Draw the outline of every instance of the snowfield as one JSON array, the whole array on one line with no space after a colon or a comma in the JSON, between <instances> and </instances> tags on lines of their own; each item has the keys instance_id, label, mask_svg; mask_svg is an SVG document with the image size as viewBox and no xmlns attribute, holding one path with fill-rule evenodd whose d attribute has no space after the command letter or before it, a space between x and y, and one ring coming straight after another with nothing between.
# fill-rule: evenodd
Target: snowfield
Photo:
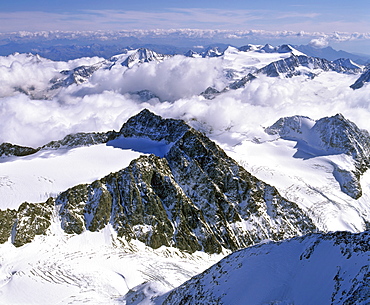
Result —
<instances>
[{"instance_id":1,"label":"snowfield","mask_svg":"<svg viewBox=\"0 0 370 305\"><path fill-rule=\"evenodd\" d=\"M156 250L146 247L139 242L127 244L115 238L115 232L109 226L99 233L86 232L77 236L69 236L61 232L57 222L52 228L50 236L37 238L33 243L17 248L10 244L5 244L0 247L0 303L9 305L16 304L35 304L39 305L62 304L126 304L120 299L131 289L145 282L154 282L157 289L154 294L161 294L180 285L186 280L204 270L219 260L222 256L216 255L211 256L201 252L192 255L186 254L174 249L161 248Z\"/></svg>"},{"instance_id":2,"label":"snowfield","mask_svg":"<svg viewBox=\"0 0 370 305\"><path fill-rule=\"evenodd\" d=\"M33 203L42 202L46 201L50 197L54 197L61 192L73 186L84 183L90 183L120 169L127 167L132 160L138 158L142 153L136 152L128 149L124 150L103 144L87 147L71 148L67 148L55 150L43 150L31 155L23 157L5 157L0 160L0 208L4 209L8 208L17 209L21 203L25 201Z\"/></svg>"}]
</instances>

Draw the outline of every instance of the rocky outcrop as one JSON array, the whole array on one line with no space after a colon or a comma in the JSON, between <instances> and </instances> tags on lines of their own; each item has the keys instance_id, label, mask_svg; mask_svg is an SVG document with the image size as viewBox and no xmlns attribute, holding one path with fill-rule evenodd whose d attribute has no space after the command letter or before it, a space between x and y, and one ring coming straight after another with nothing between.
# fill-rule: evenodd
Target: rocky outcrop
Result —
<instances>
[{"instance_id":1,"label":"rocky outcrop","mask_svg":"<svg viewBox=\"0 0 370 305\"><path fill-rule=\"evenodd\" d=\"M255 79L256 79L256 77L250 73L246 76L245 76L239 80L236 81L229 85L229 89L234 90L244 87L246 84L246 83L250 82Z\"/></svg>"},{"instance_id":2,"label":"rocky outcrop","mask_svg":"<svg viewBox=\"0 0 370 305\"><path fill-rule=\"evenodd\" d=\"M334 170L333 175L340 184L342 191L355 199L361 198L362 192L360 181L360 176L370 167L370 134L365 130L361 130L352 122L344 118L340 113L332 117L327 117L314 121L306 117L298 116L289 117L280 119L271 126L264 130L271 135L279 135L282 139L297 141L297 145L298 155L304 158L309 158L317 156L333 155L338 154L345 154L352 157L355 169L354 171L349 171L341 168L333 163Z\"/></svg>"},{"instance_id":3,"label":"rocky outcrop","mask_svg":"<svg viewBox=\"0 0 370 305\"><path fill-rule=\"evenodd\" d=\"M78 133L65 136L62 140L52 141L37 149L46 150L64 148L73 148L77 147L88 146L105 143L114 138L118 134L114 131L110 131L103 133L105 132L98 133L94 132L90 133Z\"/></svg>"},{"instance_id":4,"label":"rocky outcrop","mask_svg":"<svg viewBox=\"0 0 370 305\"><path fill-rule=\"evenodd\" d=\"M4 143L0 144L0 157L18 156L19 157L24 156L31 155L41 150L54 150L64 148L73 148L85 146L88 146L106 143L111 140L119 136L119 133L112 131L102 132L81 133L71 134L66 136L60 140L52 141L40 147L36 148L20 146L8 143Z\"/></svg>"},{"instance_id":5,"label":"rocky outcrop","mask_svg":"<svg viewBox=\"0 0 370 305\"><path fill-rule=\"evenodd\" d=\"M356 82L349 87L355 90L356 89L362 88L365 84L370 82L370 66L367 66L367 68L360 76L360 77L355 81Z\"/></svg>"},{"instance_id":6,"label":"rocky outcrop","mask_svg":"<svg viewBox=\"0 0 370 305\"><path fill-rule=\"evenodd\" d=\"M1 144L0 145L0 157L17 156L23 156L30 155L38 151L40 149L36 149L29 147L27 147L16 145L9 143L3 143Z\"/></svg>"},{"instance_id":7,"label":"rocky outcrop","mask_svg":"<svg viewBox=\"0 0 370 305\"><path fill-rule=\"evenodd\" d=\"M113 227L119 236L127 240L137 239L151 247L169 246L190 252L200 250L209 253L220 253L223 249L236 250L267 239L279 240L317 230L309 217L294 203L282 198L275 188L255 178L228 156L212 141L180 120L164 119L145 109L124 124L119 132L115 132L71 135L58 142L45 146L44 149L53 149L107 143L127 138L146 139L156 143L165 143L167 147L166 153L160 156L146 155L132 161L128 167L89 184L78 185L65 191L55 198L55 207L63 229L68 234L79 234L86 230L99 231L109 224ZM28 204L22 205L19 211L11 211L3 215L4 223L3 242L11 236L13 243L18 246L30 241L35 235L45 233L50 221L50 206L54 201L50 199L46 204L32 205Z\"/></svg>"},{"instance_id":8,"label":"rocky outcrop","mask_svg":"<svg viewBox=\"0 0 370 305\"><path fill-rule=\"evenodd\" d=\"M220 253L224 247L233 251L265 239L277 240L313 231L315 227L307 216L301 211L297 205L282 198L275 188L260 181L251 175L230 158L213 142L181 121L161 118L145 110L125 123L120 132L120 136L131 137L145 137L154 141L171 143L171 148L163 159L155 155L143 156L131 162L130 166L120 172L114 173L90 185L80 185L66 191L56 198L56 202L64 231L79 234L85 230L97 231L110 223L121 237L138 239L155 249L163 245L170 246L191 252L202 250L209 253Z\"/></svg>"},{"instance_id":9,"label":"rocky outcrop","mask_svg":"<svg viewBox=\"0 0 370 305\"><path fill-rule=\"evenodd\" d=\"M89 66L81 66L77 67L72 70L64 70L60 72L60 74L65 76L66 77L55 78L50 81L52 85L49 90L53 90L58 89L62 87L67 87L73 84L75 84L79 85L88 81L88 80L93 74L93 73L103 66L103 62L97 64Z\"/></svg>"},{"instance_id":10,"label":"rocky outcrop","mask_svg":"<svg viewBox=\"0 0 370 305\"><path fill-rule=\"evenodd\" d=\"M18 247L23 245L32 241L36 235L43 235L47 233L47 231L51 224L54 210L54 204L52 198L47 201L48 202L35 204L25 202L16 210L12 210L8 209L4 211L0 210L0 243L3 243L10 239L13 244Z\"/></svg>"},{"instance_id":11,"label":"rocky outcrop","mask_svg":"<svg viewBox=\"0 0 370 305\"><path fill-rule=\"evenodd\" d=\"M216 89L212 87L208 87L206 90L199 94L201 95L206 99L211 100L215 98L222 93L223 92L221 92Z\"/></svg>"}]
</instances>

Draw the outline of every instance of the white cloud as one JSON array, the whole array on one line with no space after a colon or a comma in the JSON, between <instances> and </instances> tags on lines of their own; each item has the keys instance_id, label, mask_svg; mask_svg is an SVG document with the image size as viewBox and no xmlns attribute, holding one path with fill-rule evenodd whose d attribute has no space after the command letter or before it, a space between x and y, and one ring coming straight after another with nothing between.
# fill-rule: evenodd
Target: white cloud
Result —
<instances>
[{"instance_id":1,"label":"white cloud","mask_svg":"<svg viewBox=\"0 0 370 305\"><path fill-rule=\"evenodd\" d=\"M207 29L214 28L228 30L252 29L275 31L287 30L298 32L303 30L308 32L321 31L327 32L334 31L366 32L369 27L368 16L357 13L358 19L354 19L350 16L343 16L342 12L338 13L325 14L314 11L305 11L297 7L292 7L288 12L286 8L276 9L261 9L257 10L237 9L231 7L226 9L174 8L166 8L150 11L140 10L89 10L67 11L59 13L55 12L36 11L0 12L0 27L4 32L19 31L73 31L122 30L147 29L198 28Z\"/></svg>"},{"instance_id":2,"label":"white cloud","mask_svg":"<svg viewBox=\"0 0 370 305\"><path fill-rule=\"evenodd\" d=\"M123 38L134 37L143 42L151 42L170 44L176 45L180 41L183 45L189 40L189 47L198 43L203 45L218 42L224 42L239 45L250 43L265 44L265 43L278 44L286 43L293 44L305 44L310 43L319 46L330 45L336 47L341 47L353 52L366 53L370 46L370 32L341 32L337 31L333 32L309 31L300 30L296 31L260 30L256 29L234 30L208 29L165 29L143 30L91 30L95 28L91 26L89 31L40 31L36 32L28 31L21 31L10 33L0 33L0 41L6 43L9 41L14 41L18 43L30 42L37 43L58 39L69 40L71 44L77 44L82 41L89 40L107 43L115 43Z\"/></svg>"},{"instance_id":3,"label":"white cloud","mask_svg":"<svg viewBox=\"0 0 370 305\"><path fill-rule=\"evenodd\" d=\"M13 92L0 98L0 142L8 142L36 147L53 140L59 139L70 133L78 132L118 130L128 118L144 108L148 108L166 117L181 118L205 130L221 141L232 143L242 137L253 138L260 130L260 126L268 126L281 117L299 114L317 119L341 112L361 128L370 130L368 118L370 114L370 91L365 88L354 90L348 88L358 76L341 74L333 72L322 73L313 80L308 80L304 77L282 78L272 78L261 76L241 89L222 94L213 100L206 100L198 94L210 85L222 88L226 81L219 70L222 65L222 58L195 59L176 56L161 63L148 63L128 70L124 67L96 72L89 83L64 89L51 100L32 100L26 95ZM39 79L37 85L42 87L50 76L61 68L70 68L89 59L64 63L57 63L49 61L35 62L25 55L15 55L10 57L0 57L1 78L8 90L14 85L28 82L27 76L37 75ZM142 102L128 92L147 89L158 95L162 100L155 99L148 102Z\"/></svg>"},{"instance_id":4,"label":"white cloud","mask_svg":"<svg viewBox=\"0 0 370 305\"><path fill-rule=\"evenodd\" d=\"M326 38L324 37L319 37L321 38L313 39L311 40L309 44L314 47L317 48L323 48L328 46L329 44Z\"/></svg>"}]
</instances>

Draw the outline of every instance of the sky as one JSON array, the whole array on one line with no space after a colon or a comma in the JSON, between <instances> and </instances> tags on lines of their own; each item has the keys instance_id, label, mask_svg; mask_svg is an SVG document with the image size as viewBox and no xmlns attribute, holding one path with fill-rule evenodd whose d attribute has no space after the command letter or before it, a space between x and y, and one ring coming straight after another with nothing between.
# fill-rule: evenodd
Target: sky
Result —
<instances>
[{"instance_id":1,"label":"sky","mask_svg":"<svg viewBox=\"0 0 370 305\"><path fill-rule=\"evenodd\" d=\"M347 0L313 0L309 1L275 0L248 1L192 0L183 1L177 0L138 1L114 0L59 0L55 1L45 0L13 0L15 1L0 1L0 33L19 31L95 31L120 30L183 29L255 30L274 31L291 31L297 33L307 32L317 37L324 35L330 36L332 41L340 42L349 41L366 46L370 46L370 2L366 0L359 0L355 3ZM347 34L345 39L334 38L338 32Z\"/></svg>"}]
</instances>

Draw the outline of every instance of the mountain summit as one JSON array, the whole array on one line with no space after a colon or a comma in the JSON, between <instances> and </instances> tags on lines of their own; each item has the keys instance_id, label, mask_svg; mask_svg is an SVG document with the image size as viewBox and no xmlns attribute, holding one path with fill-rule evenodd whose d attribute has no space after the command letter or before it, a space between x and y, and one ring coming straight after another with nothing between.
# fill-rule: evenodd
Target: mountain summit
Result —
<instances>
[{"instance_id":1,"label":"mountain summit","mask_svg":"<svg viewBox=\"0 0 370 305\"><path fill-rule=\"evenodd\" d=\"M54 202L63 230L70 234L80 234L86 230L99 231L109 224L113 227L119 236L127 240L137 239L151 247L169 246L190 252L200 250L210 253L220 253L223 249L236 250L266 239L279 240L317 230L309 217L294 203L284 199L275 188L255 178L224 153L214 142L182 121L162 118L145 109L125 123L119 132L105 139L107 144L118 148L126 147L129 142L133 149L154 154L146 155L132 161L128 167L92 183L79 185L69 189L47 202L48 207ZM45 204L35 204L27 212L35 215L27 219L27 227L23 226L21 210L5 212L2 216L7 225L2 228L2 241L11 236L15 245L21 245L29 241L36 234L46 233L51 215L40 218L39 211L50 211ZM28 228L36 227L44 228L38 231L27 232Z\"/></svg>"},{"instance_id":2,"label":"mountain summit","mask_svg":"<svg viewBox=\"0 0 370 305\"><path fill-rule=\"evenodd\" d=\"M314 121L306 117L298 116L289 117L280 119L271 126L265 129L266 133L273 135L277 134L283 139L297 141L295 158L312 158L317 156L334 155L344 154L352 158L354 166L354 170L347 170L332 163L334 167L334 176L340 184L342 191L355 199L361 198L362 192L360 181L360 176L370 167L370 134L365 130L361 130L352 122L346 119L340 114L334 115L336 116L323 118L317 121Z\"/></svg>"}]
</instances>

